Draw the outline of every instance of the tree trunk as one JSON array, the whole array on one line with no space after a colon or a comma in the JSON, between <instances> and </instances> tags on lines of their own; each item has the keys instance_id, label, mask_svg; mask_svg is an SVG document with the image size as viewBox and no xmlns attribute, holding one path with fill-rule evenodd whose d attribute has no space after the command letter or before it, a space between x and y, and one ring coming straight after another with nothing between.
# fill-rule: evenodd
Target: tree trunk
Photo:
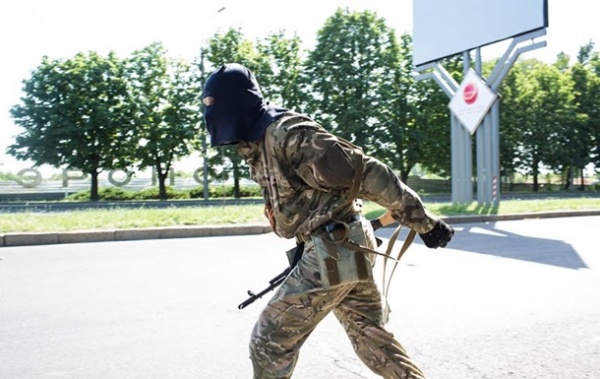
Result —
<instances>
[{"instance_id":1,"label":"tree trunk","mask_svg":"<svg viewBox=\"0 0 600 379\"><path fill-rule=\"evenodd\" d=\"M237 176L235 177L234 178L234 185L233 194L235 199L240 199L241 197L240 181L238 176Z\"/></svg>"},{"instance_id":2,"label":"tree trunk","mask_svg":"<svg viewBox=\"0 0 600 379\"><path fill-rule=\"evenodd\" d=\"M98 187L98 171L99 170L95 169L90 171L91 179L90 201L94 201L94 202L99 200Z\"/></svg>"},{"instance_id":3,"label":"tree trunk","mask_svg":"<svg viewBox=\"0 0 600 379\"><path fill-rule=\"evenodd\" d=\"M532 175L533 177L533 192L538 192L539 188L539 168L538 170L539 165L539 161L535 160L534 159Z\"/></svg>"},{"instance_id":4,"label":"tree trunk","mask_svg":"<svg viewBox=\"0 0 600 379\"><path fill-rule=\"evenodd\" d=\"M409 170L401 170L400 173L400 178L402 182L406 184L408 180L409 174Z\"/></svg>"},{"instance_id":5,"label":"tree trunk","mask_svg":"<svg viewBox=\"0 0 600 379\"><path fill-rule=\"evenodd\" d=\"M168 171L163 173L159 164L156 167L158 181L159 189L159 200L161 201L165 201L168 199L165 182L168 176Z\"/></svg>"},{"instance_id":6,"label":"tree trunk","mask_svg":"<svg viewBox=\"0 0 600 379\"><path fill-rule=\"evenodd\" d=\"M237 199L241 198L240 183L240 171L239 164L237 161L233 161L233 177L234 181L233 194L234 198Z\"/></svg>"},{"instance_id":7,"label":"tree trunk","mask_svg":"<svg viewBox=\"0 0 600 379\"><path fill-rule=\"evenodd\" d=\"M573 171L572 166L569 166L567 171L567 175L564 188L565 190L569 190L571 188L573 177Z\"/></svg>"}]
</instances>

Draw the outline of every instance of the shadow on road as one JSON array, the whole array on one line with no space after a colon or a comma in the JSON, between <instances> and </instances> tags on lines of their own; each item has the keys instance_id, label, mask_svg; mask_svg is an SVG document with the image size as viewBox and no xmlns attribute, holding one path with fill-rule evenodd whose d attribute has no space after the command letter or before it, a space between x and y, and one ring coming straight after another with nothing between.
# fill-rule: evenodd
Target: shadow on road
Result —
<instances>
[{"instance_id":1,"label":"shadow on road","mask_svg":"<svg viewBox=\"0 0 600 379\"><path fill-rule=\"evenodd\" d=\"M563 241L550 238L542 238L509 232L496 227L496 223L465 224L456 225L456 233L449 246L453 249L469 252L525 261L571 269L583 269L588 267L573 247ZM379 237L388 238L392 235L393 229L387 228L376 233ZM407 231L403 231L398 239L403 240ZM423 244L418 236L413 243Z\"/></svg>"}]
</instances>

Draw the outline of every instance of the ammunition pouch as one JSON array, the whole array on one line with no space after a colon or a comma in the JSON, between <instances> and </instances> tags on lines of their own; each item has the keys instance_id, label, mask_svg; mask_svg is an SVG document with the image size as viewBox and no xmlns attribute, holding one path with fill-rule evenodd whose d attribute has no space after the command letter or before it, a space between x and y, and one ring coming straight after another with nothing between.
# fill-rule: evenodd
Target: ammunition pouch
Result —
<instances>
[{"instance_id":1,"label":"ammunition pouch","mask_svg":"<svg viewBox=\"0 0 600 379\"><path fill-rule=\"evenodd\" d=\"M342 284L373 280L372 265L375 256L370 253L376 253L370 245L373 240L371 228L359 218L351 223L341 222L334 222L326 225L321 233L315 233L311 235L315 250L323 288L328 289Z\"/></svg>"}]
</instances>

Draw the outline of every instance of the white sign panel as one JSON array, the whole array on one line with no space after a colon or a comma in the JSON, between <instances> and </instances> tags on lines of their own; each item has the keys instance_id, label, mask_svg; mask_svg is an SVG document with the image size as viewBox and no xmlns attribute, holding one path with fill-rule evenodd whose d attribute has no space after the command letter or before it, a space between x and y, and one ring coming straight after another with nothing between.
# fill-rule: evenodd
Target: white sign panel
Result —
<instances>
[{"instance_id":1,"label":"white sign panel","mask_svg":"<svg viewBox=\"0 0 600 379\"><path fill-rule=\"evenodd\" d=\"M413 0L413 22L414 26L413 35L413 66L418 66L509 38L548 27L548 0L458 0L454 1L442 0Z\"/></svg>"},{"instance_id":2,"label":"white sign panel","mask_svg":"<svg viewBox=\"0 0 600 379\"><path fill-rule=\"evenodd\" d=\"M497 96L489 87L481 77L471 69L464 78L462 83L449 103L449 107L453 114L458 118L461 123L469 132L472 136L495 101Z\"/></svg>"}]
</instances>

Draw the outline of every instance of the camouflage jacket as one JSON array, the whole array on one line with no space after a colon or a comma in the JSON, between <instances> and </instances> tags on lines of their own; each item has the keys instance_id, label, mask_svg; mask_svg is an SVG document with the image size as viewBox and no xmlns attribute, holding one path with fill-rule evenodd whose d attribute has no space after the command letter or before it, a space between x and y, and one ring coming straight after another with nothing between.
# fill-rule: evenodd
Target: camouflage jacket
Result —
<instances>
[{"instance_id":1,"label":"camouflage jacket","mask_svg":"<svg viewBox=\"0 0 600 379\"><path fill-rule=\"evenodd\" d=\"M429 232L438 220L425 209L417 194L400 180L389 167L376 159L363 154L357 147L331 134L308 117L292 112L288 112L269 126L262 141L252 143L246 142L238 144L237 151L249 164L251 178L261 186L266 205L273 209L276 225L276 233L283 237L290 238L298 234L309 233L333 218L340 219L349 213L359 213L355 203L346 201L354 182L357 160L364 161L357 198L373 201L391 211L396 221L412 228L419 233Z\"/></svg>"}]
</instances>

